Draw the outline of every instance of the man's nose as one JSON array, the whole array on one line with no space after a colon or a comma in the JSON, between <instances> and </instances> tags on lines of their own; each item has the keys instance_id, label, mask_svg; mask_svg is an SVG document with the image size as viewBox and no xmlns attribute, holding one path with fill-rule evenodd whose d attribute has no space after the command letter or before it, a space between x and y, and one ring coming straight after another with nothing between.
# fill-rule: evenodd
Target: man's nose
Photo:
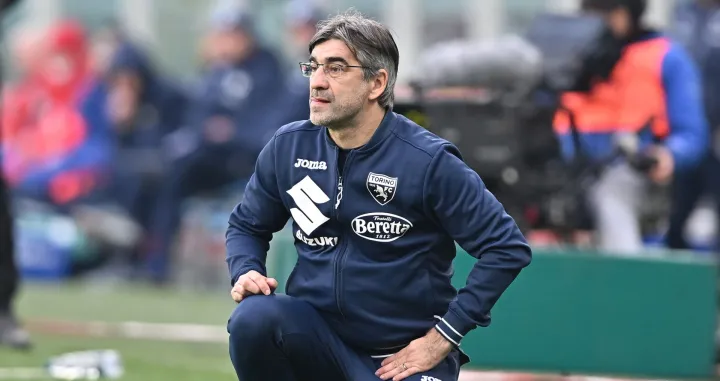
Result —
<instances>
[{"instance_id":1,"label":"man's nose","mask_svg":"<svg viewBox=\"0 0 720 381\"><path fill-rule=\"evenodd\" d=\"M310 81L310 89L325 89L329 87L329 84L327 80L327 77L322 67L320 67L311 74Z\"/></svg>"}]
</instances>

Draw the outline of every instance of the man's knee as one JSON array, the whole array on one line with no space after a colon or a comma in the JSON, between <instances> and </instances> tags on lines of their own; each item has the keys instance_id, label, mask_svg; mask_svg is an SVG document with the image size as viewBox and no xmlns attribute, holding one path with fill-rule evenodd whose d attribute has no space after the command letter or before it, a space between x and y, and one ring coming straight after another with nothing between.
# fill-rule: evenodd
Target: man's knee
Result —
<instances>
[{"instance_id":1,"label":"man's knee","mask_svg":"<svg viewBox=\"0 0 720 381\"><path fill-rule=\"evenodd\" d=\"M283 317L287 318L288 312L288 297L284 295L255 295L247 298L239 303L233 312L228 322L228 332L232 338L237 338L250 339L269 336L283 323Z\"/></svg>"}]
</instances>

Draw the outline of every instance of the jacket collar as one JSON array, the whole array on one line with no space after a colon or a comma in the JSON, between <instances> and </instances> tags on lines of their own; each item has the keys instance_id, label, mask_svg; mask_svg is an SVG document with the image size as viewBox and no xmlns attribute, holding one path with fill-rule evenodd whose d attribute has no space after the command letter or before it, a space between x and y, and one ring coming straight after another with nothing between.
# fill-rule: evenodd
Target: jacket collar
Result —
<instances>
[{"instance_id":1,"label":"jacket collar","mask_svg":"<svg viewBox=\"0 0 720 381\"><path fill-rule=\"evenodd\" d=\"M357 152L368 152L379 146L392 132L395 128L396 123L398 119L397 114L392 111L392 109L389 109L368 143L356 149ZM322 128L324 132L326 140L332 147L337 147L337 146L330 136L327 127L323 126Z\"/></svg>"}]
</instances>

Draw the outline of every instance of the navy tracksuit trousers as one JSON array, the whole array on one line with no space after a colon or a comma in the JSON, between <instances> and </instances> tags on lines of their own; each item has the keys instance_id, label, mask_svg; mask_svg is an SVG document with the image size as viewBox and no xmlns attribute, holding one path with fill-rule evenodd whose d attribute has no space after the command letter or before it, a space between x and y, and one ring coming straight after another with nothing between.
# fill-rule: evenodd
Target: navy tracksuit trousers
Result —
<instances>
[{"instance_id":1,"label":"navy tracksuit trousers","mask_svg":"<svg viewBox=\"0 0 720 381\"><path fill-rule=\"evenodd\" d=\"M279 294L267 296L252 296L239 303L228 322L228 331L230 335L230 357L239 379L245 381L374 381L381 380L373 373L380 368L384 358L357 351L349 347L333 332L320 315L310 304L290 296ZM448 357L432 370L411 376L406 381L457 381L459 374L459 351L453 350Z\"/></svg>"}]
</instances>

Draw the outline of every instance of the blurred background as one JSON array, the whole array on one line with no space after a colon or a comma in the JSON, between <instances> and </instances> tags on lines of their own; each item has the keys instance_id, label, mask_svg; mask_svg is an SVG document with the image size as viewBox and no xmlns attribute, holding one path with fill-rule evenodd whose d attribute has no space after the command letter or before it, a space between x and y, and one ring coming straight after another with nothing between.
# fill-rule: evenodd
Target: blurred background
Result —
<instances>
[{"instance_id":1,"label":"blurred background","mask_svg":"<svg viewBox=\"0 0 720 381\"><path fill-rule=\"evenodd\" d=\"M224 246L228 214L239 201L259 151L282 124L308 118L308 84L297 65L308 58L307 44L319 21L351 7L390 26L401 52L395 110L458 145L469 163L514 216L535 248L537 258L498 305L494 325L463 342L474 361L464 375L467 380L579 378L583 374L630 378L709 379L715 376L716 266L720 208L720 168L689 170L689 174L641 188L623 181L608 184L603 193L635 194L640 247L625 250L597 237L596 213L585 204L608 163L568 163L552 122L558 105L551 91L537 92L537 72L578 72L578 62L600 62L593 50L607 31L590 20L576 19L582 0L23 0L2 14L2 124L0 128L0 162L13 218L13 231L0 248L14 254L21 284L11 308L0 313L0 355L0 379L45 379L61 355L80 351L80 358L109 379L122 367L126 380L234 380L227 353L224 323L232 310ZM668 34L689 56L707 94L719 85L720 39L720 4L690 0L648 0L642 23ZM294 238L286 231L276 234L268 259L269 273L283 282L295 264ZM642 163L635 136L625 137L615 158ZM461 287L473 263L460 247L456 264L456 286ZM697 99L712 131L718 123L716 98ZM571 29L553 34L547 27L564 23ZM10 274L0 267L0 283L12 283ZM715 138L709 134L697 138L709 144ZM55 378L75 378L55 369ZM638 94L628 104L644 101ZM627 211L621 204L613 215Z\"/></svg>"}]
</instances>

